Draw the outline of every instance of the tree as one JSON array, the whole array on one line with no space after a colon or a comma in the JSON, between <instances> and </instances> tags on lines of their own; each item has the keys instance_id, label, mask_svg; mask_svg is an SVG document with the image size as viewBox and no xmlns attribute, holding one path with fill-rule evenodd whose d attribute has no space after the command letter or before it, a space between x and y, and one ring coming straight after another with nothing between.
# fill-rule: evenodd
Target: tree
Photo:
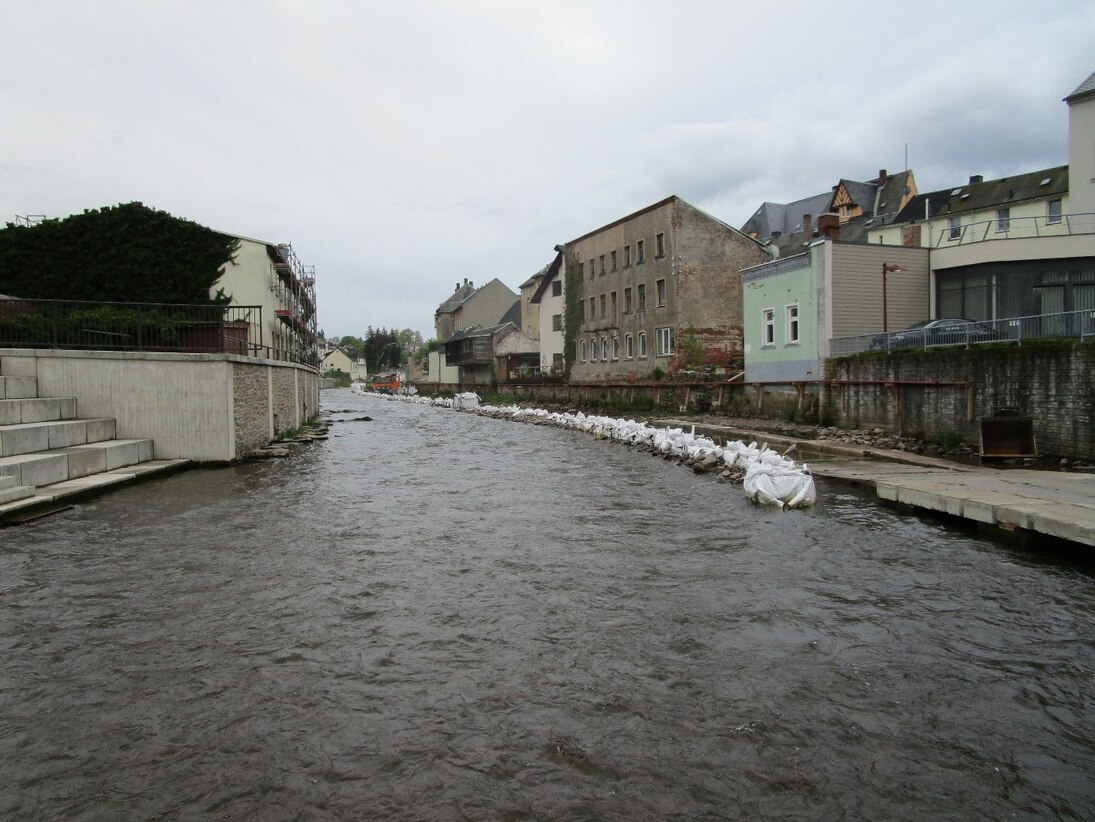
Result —
<instances>
[{"instance_id":1,"label":"tree","mask_svg":"<svg viewBox=\"0 0 1095 822\"><path fill-rule=\"evenodd\" d=\"M705 360L704 346L702 340L698 337L695 326L690 324L679 342L681 357L686 368L697 369L704 364Z\"/></svg>"},{"instance_id":2,"label":"tree","mask_svg":"<svg viewBox=\"0 0 1095 822\"><path fill-rule=\"evenodd\" d=\"M363 342L363 354L367 367L377 370L387 367L398 367L402 357L402 350L395 332L391 332L384 328L376 329L370 327L366 337Z\"/></svg>"},{"instance_id":3,"label":"tree","mask_svg":"<svg viewBox=\"0 0 1095 822\"><path fill-rule=\"evenodd\" d=\"M0 231L0 293L30 299L62 299L83 301L210 304L227 301L231 295L210 296L224 266L232 262L239 240L188 221L134 202L88 211L59 220L46 220L31 226L9 224Z\"/></svg>"}]
</instances>

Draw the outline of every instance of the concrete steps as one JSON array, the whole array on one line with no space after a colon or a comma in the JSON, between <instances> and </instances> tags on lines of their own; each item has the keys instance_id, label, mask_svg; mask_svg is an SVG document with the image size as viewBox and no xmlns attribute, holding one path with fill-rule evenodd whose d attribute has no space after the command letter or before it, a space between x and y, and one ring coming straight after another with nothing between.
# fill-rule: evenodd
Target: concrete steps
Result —
<instances>
[{"instance_id":1,"label":"concrete steps","mask_svg":"<svg viewBox=\"0 0 1095 822\"><path fill-rule=\"evenodd\" d=\"M12 476L0 476L0 505L11 503L33 496L35 492L35 487L19 485L17 479Z\"/></svg>"},{"instance_id":2,"label":"concrete steps","mask_svg":"<svg viewBox=\"0 0 1095 822\"><path fill-rule=\"evenodd\" d=\"M155 460L153 442L149 439L116 439L116 421L109 418L80 419L77 415L77 399L72 397L39 397L36 376L26 373L33 360L26 358L13 358L12 368L23 373L6 373L4 360L0 360L0 519L42 505L135 479L148 474L187 464L187 460Z\"/></svg>"},{"instance_id":3,"label":"concrete steps","mask_svg":"<svg viewBox=\"0 0 1095 822\"><path fill-rule=\"evenodd\" d=\"M37 381L35 377L23 376L0 376L0 400L27 398L37 397Z\"/></svg>"}]
</instances>

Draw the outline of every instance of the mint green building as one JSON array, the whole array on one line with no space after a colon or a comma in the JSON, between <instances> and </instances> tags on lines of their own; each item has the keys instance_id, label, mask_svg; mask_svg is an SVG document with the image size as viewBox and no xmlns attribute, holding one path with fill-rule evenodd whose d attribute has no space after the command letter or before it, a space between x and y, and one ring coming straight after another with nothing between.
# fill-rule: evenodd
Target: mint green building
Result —
<instances>
[{"instance_id":1,"label":"mint green building","mask_svg":"<svg viewBox=\"0 0 1095 822\"><path fill-rule=\"evenodd\" d=\"M885 325L891 332L929 318L929 249L839 242L827 237L814 239L801 252L742 270L743 298L745 381L753 383L787 383L823 380L823 362L831 355L832 339L880 333ZM901 268L887 278L886 313L883 318L882 265Z\"/></svg>"}]
</instances>

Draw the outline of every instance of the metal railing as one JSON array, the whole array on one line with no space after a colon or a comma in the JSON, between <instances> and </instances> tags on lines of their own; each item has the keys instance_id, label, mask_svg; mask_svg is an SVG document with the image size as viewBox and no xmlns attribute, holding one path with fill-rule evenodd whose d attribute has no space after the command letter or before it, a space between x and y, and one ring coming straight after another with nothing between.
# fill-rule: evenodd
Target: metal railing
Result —
<instances>
[{"instance_id":1,"label":"metal railing","mask_svg":"<svg viewBox=\"0 0 1095 822\"><path fill-rule=\"evenodd\" d=\"M0 347L207 353L219 353L286 359L285 352L275 352L263 344L262 306L78 302L59 300L40 300L0 297Z\"/></svg>"},{"instance_id":2,"label":"metal railing","mask_svg":"<svg viewBox=\"0 0 1095 822\"><path fill-rule=\"evenodd\" d=\"M934 247L938 249L1002 239L1035 238L1095 233L1095 213L1060 214L1052 217L1046 215L1038 216L994 217L981 221L940 228Z\"/></svg>"},{"instance_id":3,"label":"metal railing","mask_svg":"<svg viewBox=\"0 0 1095 822\"><path fill-rule=\"evenodd\" d=\"M844 356L872 350L923 349L944 346L963 346L967 348L977 345L1006 342L1021 345L1026 341L1038 339L1080 339L1095 338L1095 308L1076 311L980 321L957 327L909 329L882 334L878 333L831 339L830 356Z\"/></svg>"}]
</instances>

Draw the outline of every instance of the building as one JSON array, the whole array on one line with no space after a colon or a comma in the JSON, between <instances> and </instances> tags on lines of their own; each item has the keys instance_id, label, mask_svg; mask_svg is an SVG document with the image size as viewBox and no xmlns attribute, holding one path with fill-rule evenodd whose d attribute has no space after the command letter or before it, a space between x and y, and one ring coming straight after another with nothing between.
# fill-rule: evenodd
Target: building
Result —
<instances>
[{"instance_id":1,"label":"building","mask_svg":"<svg viewBox=\"0 0 1095 822\"><path fill-rule=\"evenodd\" d=\"M498 380L496 360L499 344L513 333L522 336L515 323L508 321L488 327L477 326L458 331L445 341L443 345L445 363L447 367L455 367L458 371L458 382L463 385L487 385Z\"/></svg>"},{"instance_id":2,"label":"building","mask_svg":"<svg viewBox=\"0 0 1095 822\"><path fill-rule=\"evenodd\" d=\"M546 276L549 266L545 266L520 285L519 290L521 309L519 329L529 340L536 341L540 340L541 330L539 305L534 304L532 300L542 279Z\"/></svg>"},{"instance_id":3,"label":"building","mask_svg":"<svg viewBox=\"0 0 1095 822\"><path fill-rule=\"evenodd\" d=\"M441 342L446 342L458 331L478 326L483 327L497 325L505 313L511 309L519 296L496 278L477 289L472 282L466 279L462 284L457 284L455 292L439 306L435 314L435 336Z\"/></svg>"},{"instance_id":4,"label":"building","mask_svg":"<svg viewBox=\"0 0 1095 822\"><path fill-rule=\"evenodd\" d=\"M569 279L576 292L565 297L578 302L578 325L572 337L571 382L629 379L649 376L657 369L667 372L698 366L729 367L742 354L741 270L768 258L763 244L700 210L674 195L566 243L567 265L578 269ZM694 340L699 362L689 362L680 346L683 334Z\"/></svg>"},{"instance_id":5,"label":"building","mask_svg":"<svg viewBox=\"0 0 1095 822\"><path fill-rule=\"evenodd\" d=\"M928 317L928 249L840 242L837 215L822 215L820 222L823 235L811 241L806 250L743 270L745 329L745 380L754 383L814 382L823 378L823 361L834 353L831 340L903 328ZM883 266L887 266L888 277L883 277Z\"/></svg>"},{"instance_id":6,"label":"building","mask_svg":"<svg viewBox=\"0 0 1095 822\"><path fill-rule=\"evenodd\" d=\"M232 305L261 307L261 324L258 329L259 339L251 341L257 355L278 360L290 360L319 366L314 266L304 267L289 244L275 244L238 236L239 247L232 261L223 267L221 277L211 289L211 296L221 290L230 297Z\"/></svg>"},{"instance_id":7,"label":"building","mask_svg":"<svg viewBox=\"0 0 1095 822\"><path fill-rule=\"evenodd\" d=\"M975 174L967 182L912 198L892 224L868 229L869 242L930 248L930 317L959 317L978 321L1016 319L1014 323L999 323L996 331L1006 334L1023 326L1027 333L1046 335L1077 333L1086 313L1095 308L1095 134L1095 77L1094 73L1064 100L1069 105L1069 164L987 181Z\"/></svg>"},{"instance_id":8,"label":"building","mask_svg":"<svg viewBox=\"0 0 1095 822\"><path fill-rule=\"evenodd\" d=\"M349 375L351 380L355 382L364 381L368 377L366 363L360 360L354 360L345 349L340 346L332 346L325 353L321 361L320 370L325 373L330 370L340 371Z\"/></svg>"},{"instance_id":9,"label":"building","mask_svg":"<svg viewBox=\"0 0 1095 822\"><path fill-rule=\"evenodd\" d=\"M783 254L797 252L809 245L815 235L816 221L823 214L837 214L844 242L863 242L870 227L879 227L893 222L917 192L915 177L910 169L892 175L882 168L875 179L863 182L843 178L828 191L785 204L764 202L741 228L742 232L763 242Z\"/></svg>"},{"instance_id":10,"label":"building","mask_svg":"<svg viewBox=\"0 0 1095 822\"><path fill-rule=\"evenodd\" d=\"M540 337L539 342L540 372L549 374L562 375L565 370L564 354L565 336L564 330L565 314L565 268L565 258L562 251L558 251L554 260L546 268L530 301L539 312Z\"/></svg>"}]
</instances>

